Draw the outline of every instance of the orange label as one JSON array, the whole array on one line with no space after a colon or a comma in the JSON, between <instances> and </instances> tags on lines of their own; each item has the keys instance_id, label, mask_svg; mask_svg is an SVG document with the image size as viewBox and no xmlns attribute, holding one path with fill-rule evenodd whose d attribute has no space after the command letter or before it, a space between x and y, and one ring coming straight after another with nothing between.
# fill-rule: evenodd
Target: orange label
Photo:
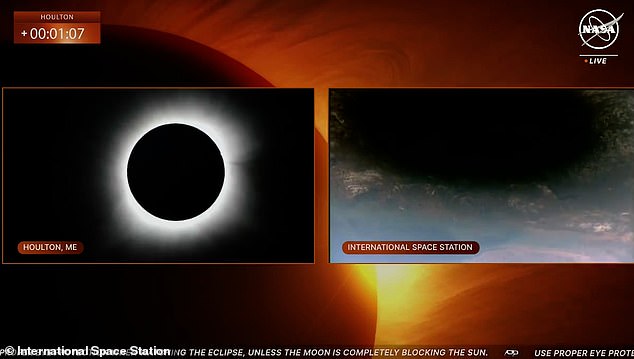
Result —
<instances>
[{"instance_id":1,"label":"orange label","mask_svg":"<svg viewBox=\"0 0 634 359\"><path fill-rule=\"evenodd\" d=\"M61 11L22 12L16 11L14 14L14 43L19 44L100 44L100 12L77 12L71 11L67 12Z\"/></svg>"},{"instance_id":2,"label":"orange label","mask_svg":"<svg viewBox=\"0 0 634 359\"><path fill-rule=\"evenodd\" d=\"M25 255L74 255L81 254L84 249L83 243L76 241L23 241L18 244L18 253Z\"/></svg>"},{"instance_id":3,"label":"orange label","mask_svg":"<svg viewBox=\"0 0 634 359\"><path fill-rule=\"evenodd\" d=\"M470 255L477 254L480 249L479 243L474 241L347 241L342 245L343 252L347 254L376 254L399 255Z\"/></svg>"},{"instance_id":4,"label":"orange label","mask_svg":"<svg viewBox=\"0 0 634 359\"><path fill-rule=\"evenodd\" d=\"M14 11L14 23L53 23L55 22L70 23L100 22L100 11Z\"/></svg>"}]
</instances>

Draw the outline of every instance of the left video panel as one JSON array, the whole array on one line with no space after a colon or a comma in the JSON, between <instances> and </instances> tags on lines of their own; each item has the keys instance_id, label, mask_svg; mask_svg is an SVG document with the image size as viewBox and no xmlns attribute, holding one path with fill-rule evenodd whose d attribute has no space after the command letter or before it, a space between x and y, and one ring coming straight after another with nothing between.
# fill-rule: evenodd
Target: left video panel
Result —
<instances>
[{"instance_id":1,"label":"left video panel","mask_svg":"<svg viewBox=\"0 0 634 359\"><path fill-rule=\"evenodd\" d=\"M124 88L3 88L3 263L314 263L314 110L312 89Z\"/></svg>"}]
</instances>

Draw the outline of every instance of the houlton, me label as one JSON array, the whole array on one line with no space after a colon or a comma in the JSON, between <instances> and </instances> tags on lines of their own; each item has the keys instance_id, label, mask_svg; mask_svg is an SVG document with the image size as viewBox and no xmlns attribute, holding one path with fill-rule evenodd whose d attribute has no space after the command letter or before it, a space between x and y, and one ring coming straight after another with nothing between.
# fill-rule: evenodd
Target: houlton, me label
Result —
<instances>
[{"instance_id":1,"label":"houlton, me label","mask_svg":"<svg viewBox=\"0 0 634 359\"><path fill-rule=\"evenodd\" d=\"M75 255L80 254L84 251L84 246L82 242L74 241L23 241L18 244L18 253L25 255Z\"/></svg>"}]
</instances>

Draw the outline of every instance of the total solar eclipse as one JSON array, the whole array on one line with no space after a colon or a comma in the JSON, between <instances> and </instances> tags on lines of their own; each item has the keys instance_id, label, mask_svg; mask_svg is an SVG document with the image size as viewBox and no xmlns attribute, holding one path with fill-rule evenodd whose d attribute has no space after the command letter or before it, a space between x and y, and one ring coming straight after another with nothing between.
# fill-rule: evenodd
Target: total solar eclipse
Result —
<instances>
[{"instance_id":1,"label":"total solar eclipse","mask_svg":"<svg viewBox=\"0 0 634 359\"><path fill-rule=\"evenodd\" d=\"M5 108L3 133L6 159L4 171L9 189L3 199L10 213L5 230L5 253L10 253L18 263L32 260L18 252L19 243L30 238L82 241L85 250L81 255L53 257L53 262L110 263L312 263L314 259L314 171L313 162L314 114L313 91L309 89L147 88L80 88L59 90L45 89L12 90L3 94L10 105ZM48 118L43 110L49 103L80 104L78 108Z\"/></svg>"},{"instance_id":2,"label":"total solar eclipse","mask_svg":"<svg viewBox=\"0 0 634 359\"><path fill-rule=\"evenodd\" d=\"M134 145L128 161L127 176L129 187L135 199L141 207L154 216L171 221L181 221L193 218L201 214L211 207L218 197L222 189L225 176L225 165L220 151L215 143L207 134L193 126L175 123L159 126L149 131Z\"/></svg>"}]
</instances>

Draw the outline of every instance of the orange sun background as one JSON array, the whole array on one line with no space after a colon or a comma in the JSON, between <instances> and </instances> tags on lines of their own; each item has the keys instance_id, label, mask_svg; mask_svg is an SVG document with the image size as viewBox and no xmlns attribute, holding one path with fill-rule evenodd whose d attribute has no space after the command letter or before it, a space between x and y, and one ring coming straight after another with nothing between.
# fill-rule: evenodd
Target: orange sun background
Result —
<instances>
[{"instance_id":1,"label":"orange sun background","mask_svg":"<svg viewBox=\"0 0 634 359\"><path fill-rule=\"evenodd\" d=\"M620 54L606 66L590 66L578 56L583 49L576 30L581 16L598 5L590 0L570 3L547 1L367 1L316 0L304 1L215 1L193 0L127 1L47 2L45 8L101 10L103 24L135 26L162 31L191 39L234 58L279 87L315 87L316 205L316 262L314 266L270 266L239 269L215 267L207 270L239 277L255 273L273 284L279 276L279 285L259 304L262 312L289 292L293 301L286 312L271 313L271 317L288 315L296 319L277 326L280 331L304 330L295 327L312 327L301 340L310 343L311 337L320 337L319 342L337 344L337 338L329 337L325 317L336 316L354 331L372 325L370 341L376 344L488 344L633 343L634 266L628 265L480 264L458 265L338 265L328 263L328 87L567 87L634 86L632 59L634 55L633 3L624 1L602 1L601 6L625 13L619 39L611 50ZM299 281L307 273L320 280L317 287L342 286L350 296L347 301L333 294L332 301L314 305L321 313L302 314L302 301L310 299L303 291L283 288L286 282ZM265 333L269 328L251 329L253 335ZM348 310L339 306L348 305L355 316L346 317ZM236 320L250 321L247 317L236 316Z\"/></svg>"}]
</instances>

